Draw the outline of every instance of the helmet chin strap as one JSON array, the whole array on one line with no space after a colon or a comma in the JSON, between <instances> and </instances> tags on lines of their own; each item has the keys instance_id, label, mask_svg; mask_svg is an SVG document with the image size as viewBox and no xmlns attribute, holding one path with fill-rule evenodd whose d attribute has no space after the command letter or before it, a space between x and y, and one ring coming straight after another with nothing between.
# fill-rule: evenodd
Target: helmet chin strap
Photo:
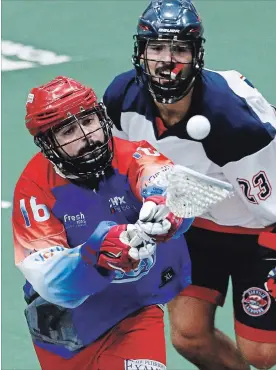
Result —
<instances>
[{"instance_id":1,"label":"helmet chin strap","mask_svg":"<svg viewBox=\"0 0 276 370\"><path fill-rule=\"evenodd\" d=\"M79 178L78 177L74 175L70 174L66 175L61 171L59 169L55 163L51 162L53 165L55 171L59 176L63 178L67 178L75 180Z\"/></svg>"}]
</instances>

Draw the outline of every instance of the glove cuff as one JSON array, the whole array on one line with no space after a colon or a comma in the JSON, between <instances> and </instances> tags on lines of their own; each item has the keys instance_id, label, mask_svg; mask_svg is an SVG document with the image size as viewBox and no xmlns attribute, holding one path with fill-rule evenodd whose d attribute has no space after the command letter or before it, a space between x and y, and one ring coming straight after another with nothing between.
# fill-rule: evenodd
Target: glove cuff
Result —
<instances>
[{"instance_id":1,"label":"glove cuff","mask_svg":"<svg viewBox=\"0 0 276 370\"><path fill-rule=\"evenodd\" d=\"M86 263L92 264L96 265L98 258L98 253L105 238L107 234L110 230L113 227L117 225L115 222L109 221L101 221L93 233L88 239L81 247L80 249L80 253L83 259Z\"/></svg>"}]
</instances>

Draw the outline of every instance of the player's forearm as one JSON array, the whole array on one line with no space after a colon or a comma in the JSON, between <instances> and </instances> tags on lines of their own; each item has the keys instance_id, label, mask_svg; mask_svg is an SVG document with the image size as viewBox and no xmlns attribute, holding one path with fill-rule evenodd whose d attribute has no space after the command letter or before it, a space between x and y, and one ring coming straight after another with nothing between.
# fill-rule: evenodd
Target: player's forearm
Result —
<instances>
[{"instance_id":1,"label":"player's forearm","mask_svg":"<svg viewBox=\"0 0 276 370\"><path fill-rule=\"evenodd\" d=\"M113 273L106 272L106 274L101 274L97 268L96 261L96 255L91 257L90 263L85 262L82 257L81 249L85 244L76 248L68 249L61 247L56 247L48 248L38 252L33 253L22 261L18 266L26 278L32 285L35 291L43 298L48 301L58 305L71 308L76 307L85 301L88 297L106 288L113 278Z\"/></svg>"},{"instance_id":2,"label":"player's forearm","mask_svg":"<svg viewBox=\"0 0 276 370\"><path fill-rule=\"evenodd\" d=\"M173 164L168 160L168 162L164 161L164 163L158 164L149 168L145 166L146 167L142 167L137 180L136 190L136 194L142 198L146 198L150 196L158 195L162 195L166 189L164 187L158 186L156 185L154 181L158 176L160 174L167 171L171 168L172 168Z\"/></svg>"}]
</instances>

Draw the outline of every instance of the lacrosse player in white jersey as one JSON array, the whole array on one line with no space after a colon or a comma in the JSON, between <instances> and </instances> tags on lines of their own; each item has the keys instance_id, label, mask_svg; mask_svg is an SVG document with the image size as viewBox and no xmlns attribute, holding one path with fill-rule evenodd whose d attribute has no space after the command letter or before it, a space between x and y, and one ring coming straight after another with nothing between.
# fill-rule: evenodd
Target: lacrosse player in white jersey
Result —
<instances>
[{"instance_id":1,"label":"lacrosse player in white jersey","mask_svg":"<svg viewBox=\"0 0 276 370\"><path fill-rule=\"evenodd\" d=\"M104 101L109 115L115 124L114 135L132 141L145 139L176 163L217 179L229 182L234 187L234 196L215 206L196 220L186 236L192 261L192 284L169 304L172 341L177 351L201 370L248 370L250 364L259 369L271 369L276 363L276 287L275 283L276 235L276 111L241 73L234 71L218 72L204 69L204 42L202 22L195 8L190 1L180 0L151 1L138 22L133 59L134 69L116 77L104 93ZM236 344L215 327L214 320L217 306L223 306L230 278L232 278Z\"/></svg>"}]
</instances>

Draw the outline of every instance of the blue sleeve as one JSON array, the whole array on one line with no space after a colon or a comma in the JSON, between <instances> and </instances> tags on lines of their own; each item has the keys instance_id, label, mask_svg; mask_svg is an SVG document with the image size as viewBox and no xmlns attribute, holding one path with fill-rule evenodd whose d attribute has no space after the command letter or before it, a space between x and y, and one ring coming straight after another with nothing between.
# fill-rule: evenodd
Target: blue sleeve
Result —
<instances>
[{"instance_id":1,"label":"blue sleeve","mask_svg":"<svg viewBox=\"0 0 276 370\"><path fill-rule=\"evenodd\" d=\"M89 296L101 291L107 287L114 277L114 273L103 269L101 271L96 265L100 248L103 240L112 226L117 223L104 221L100 223L91 236L83 245L70 249L59 246L48 248L30 255L18 266L38 294L43 298L48 301L61 306L71 308L76 307L85 301Z\"/></svg>"},{"instance_id":2,"label":"blue sleeve","mask_svg":"<svg viewBox=\"0 0 276 370\"><path fill-rule=\"evenodd\" d=\"M103 96L103 102L106 107L108 116L110 117L118 131L122 131L121 122L121 114L123 110L123 106L126 98L126 94L129 88L135 81L136 71L133 69L123 73L115 77L106 90Z\"/></svg>"},{"instance_id":3,"label":"blue sleeve","mask_svg":"<svg viewBox=\"0 0 276 370\"><path fill-rule=\"evenodd\" d=\"M190 227L192 224L195 218L185 218L182 223L180 227L174 235L172 239L177 239L186 232L187 232Z\"/></svg>"},{"instance_id":4,"label":"blue sleeve","mask_svg":"<svg viewBox=\"0 0 276 370\"><path fill-rule=\"evenodd\" d=\"M122 100L123 98L120 84L118 84L119 81L117 76L111 83L107 88L103 96L103 102L106 107L107 113L110 118L114 124L116 128L120 131L122 131L121 122L120 124L121 114Z\"/></svg>"}]
</instances>

